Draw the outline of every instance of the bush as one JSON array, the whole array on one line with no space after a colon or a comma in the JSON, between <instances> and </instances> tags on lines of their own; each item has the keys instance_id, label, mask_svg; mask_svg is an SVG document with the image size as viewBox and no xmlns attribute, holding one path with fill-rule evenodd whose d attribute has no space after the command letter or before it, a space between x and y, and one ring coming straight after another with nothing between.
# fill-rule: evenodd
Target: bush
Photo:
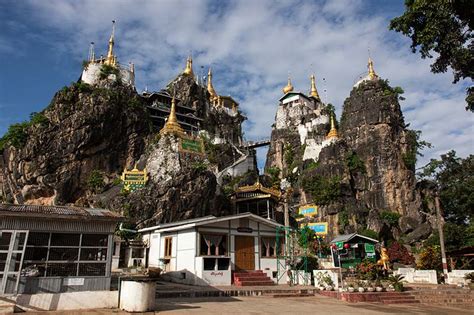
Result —
<instances>
[{"instance_id":1,"label":"bush","mask_svg":"<svg viewBox=\"0 0 474 315\"><path fill-rule=\"evenodd\" d=\"M99 78L103 80L104 79L108 78L109 75L113 74L117 76L117 80L118 78L119 72L118 68L115 67L110 65L104 64L103 64L100 69L100 71Z\"/></svg>"},{"instance_id":2,"label":"bush","mask_svg":"<svg viewBox=\"0 0 474 315\"><path fill-rule=\"evenodd\" d=\"M356 265L356 271L358 275L358 278L362 280L374 280L378 278L380 269L377 265L376 263L370 261L365 259L360 264Z\"/></svg>"},{"instance_id":3,"label":"bush","mask_svg":"<svg viewBox=\"0 0 474 315\"><path fill-rule=\"evenodd\" d=\"M357 154L353 151L346 156L346 163L351 173L352 172L360 172L365 173L366 171L365 165L364 163Z\"/></svg>"},{"instance_id":4,"label":"bush","mask_svg":"<svg viewBox=\"0 0 474 315\"><path fill-rule=\"evenodd\" d=\"M26 131L29 126L30 125L26 122L19 123L10 125L7 131L4 136L0 140L0 151L3 151L6 147L10 145L16 148L21 148L25 145L28 138L28 135Z\"/></svg>"},{"instance_id":5,"label":"bush","mask_svg":"<svg viewBox=\"0 0 474 315\"><path fill-rule=\"evenodd\" d=\"M404 276L402 275L393 275L388 277L388 280L393 287L394 287L395 291L400 292L404 291L403 290L403 282Z\"/></svg>"},{"instance_id":6,"label":"bush","mask_svg":"<svg viewBox=\"0 0 474 315\"><path fill-rule=\"evenodd\" d=\"M49 119L41 113L33 112L30 115L30 121L29 125L36 125L47 126L49 123Z\"/></svg>"},{"instance_id":7,"label":"bush","mask_svg":"<svg viewBox=\"0 0 474 315\"><path fill-rule=\"evenodd\" d=\"M391 226L396 226L398 225L398 221L401 216L399 213L390 211L382 211L380 214L380 218L385 221Z\"/></svg>"},{"instance_id":8,"label":"bush","mask_svg":"<svg viewBox=\"0 0 474 315\"><path fill-rule=\"evenodd\" d=\"M278 167L268 167L266 171L269 175L270 177L271 185L273 188L280 189L280 180L279 176L281 171Z\"/></svg>"},{"instance_id":9,"label":"bush","mask_svg":"<svg viewBox=\"0 0 474 315\"><path fill-rule=\"evenodd\" d=\"M359 230L358 234L374 239L378 240L379 235L376 231L369 229L364 229L360 231Z\"/></svg>"},{"instance_id":10,"label":"bush","mask_svg":"<svg viewBox=\"0 0 474 315\"><path fill-rule=\"evenodd\" d=\"M207 170L207 165L206 163L201 161L197 161L192 164L192 169L196 170L198 172L202 172L206 170Z\"/></svg>"},{"instance_id":11,"label":"bush","mask_svg":"<svg viewBox=\"0 0 474 315\"><path fill-rule=\"evenodd\" d=\"M393 242L387 249L390 260L390 262L397 262L406 265L410 265L415 263L415 259L413 255L410 253L406 247L397 242Z\"/></svg>"},{"instance_id":12,"label":"bush","mask_svg":"<svg viewBox=\"0 0 474 315\"><path fill-rule=\"evenodd\" d=\"M88 188L94 192L94 193L98 193L99 192L104 188L105 184L102 172L98 170L93 170L89 176L87 183Z\"/></svg>"},{"instance_id":13,"label":"bush","mask_svg":"<svg viewBox=\"0 0 474 315\"><path fill-rule=\"evenodd\" d=\"M417 267L418 269L427 270L436 270L441 271L442 269L442 264L441 260L440 247L438 246L433 246L431 247L427 247L422 250L419 256L417 263Z\"/></svg>"},{"instance_id":14,"label":"bush","mask_svg":"<svg viewBox=\"0 0 474 315\"><path fill-rule=\"evenodd\" d=\"M318 175L311 178L305 178L303 181L303 186L305 190L311 193L314 202L319 205L326 205L332 202L337 200L341 195L340 182L340 177L336 176L328 178Z\"/></svg>"}]
</instances>

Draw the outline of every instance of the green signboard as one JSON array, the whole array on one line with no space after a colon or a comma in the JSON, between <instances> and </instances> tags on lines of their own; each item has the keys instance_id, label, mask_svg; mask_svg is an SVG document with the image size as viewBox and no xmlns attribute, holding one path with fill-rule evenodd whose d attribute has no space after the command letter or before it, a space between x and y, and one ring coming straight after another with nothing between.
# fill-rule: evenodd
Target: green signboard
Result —
<instances>
[{"instance_id":1,"label":"green signboard","mask_svg":"<svg viewBox=\"0 0 474 315\"><path fill-rule=\"evenodd\" d=\"M343 249L343 242L336 242L336 245L338 249Z\"/></svg>"},{"instance_id":2,"label":"green signboard","mask_svg":"<svg viewBox=\"0 0 474 315\"><path fill-rule=\"evenodd\" d=\"M375 253L375 246L373 244L365 243L365 252L368 253Z\"/></svg>"},{"instance_id":3,"label":"green signboard","mask_svg":"<svg viewBox=\"0 0 474 315\"><path fill-rule=\"evenodd\" d=\"M181 139L180 140L180 151L190 153L204 154L204 149L202 141L199 139L195 139L183 138Z\"/></svg>"}]
</instances>

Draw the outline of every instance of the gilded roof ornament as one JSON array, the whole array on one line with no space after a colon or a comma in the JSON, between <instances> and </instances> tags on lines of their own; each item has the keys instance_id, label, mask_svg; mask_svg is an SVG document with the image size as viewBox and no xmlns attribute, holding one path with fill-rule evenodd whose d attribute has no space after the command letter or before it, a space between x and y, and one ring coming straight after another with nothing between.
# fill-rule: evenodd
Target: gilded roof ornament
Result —
<instances>
[{"instance_id":1,"label":"gilded roof ornament","mask_svg":"<svg viewBox=\"0 0 474 315\"><path fill-rule=\"evenodd\" d=\"M190 56L189 55L186 62L186 66L184 71L182 72L187 75L194 76L193 70L192 67L192 57Z\"/></svg>"},{"instance_id":2,"label":"gilded roof ornament","mask_svg":"<svg viewBox=\"0 0 474 315\"><path fill-rule=\"evenodd\" d=\"M338 138L339 137L338 134L335 124L334 118L334 114L332 114L330 118L331 128L327 136L326 135L326 139Z\"/></svg>"},{"instance_id":3,"label":"gilded roof ornament","mask_svg":"<svg viewBox=\"0 0 474 315\"><path fill-rule=\"evenodd\" d=\"M378 79L378 75L375 73L372 59L369 56L368 63L368 75L370 80L374 80Z\"/></svg>"},{"instance_id":4,"label":"gilded roof ornament","mask_svg":"<svg viewBox=\"0 0 474 315\"><path fill-rule=\"evenodd\" d=\"M288 76L288 82L286 86L282 89L283 93L286 94L294 90L294 88L291 82L290 76Z\"/></svg>"},{"instance_id":5,"label":"gilded roof ornament","mask_svg":"<svg viewBox=\"0 0 474 315\"><path fill-rule=\"evenodd\" d=\"M212 84L212 73L211 68L209 68L207 82L207 89L210 94L210 100L213 101L218 97L218 96Z\"/></svg>"},{"instance_id":6,"label":"gilded roof ornament","mask_svg":"<svg viewBox=\"0 0 474 315\"><path fill-rule=\"evenodd\" d=\"M259 190L274 197L278 199L279 198L281 197L281 193L279 190L272 188L268 188L262 185L258 179L257 180L253 185L250 185L238 187L235 191L237 193L250 192L254 192L258 190Z\"/></svg>"},{"instance_id":7,"label":"gilded roof ornament","mask_svg":"<svg viewBox=\"0 0 474 315\"><path fill-rule=\"evenodd\" d=\"M114 44L115 24L115 20L113 20L112 23L112 32L109 40L107 56L105 62L103 63L114 66L116 65L116 56L114 56L113 47L114 49Z\"/></svg>"},{"instance_id":8,"label":"gilded roof ornament","mask_svg":"<svg viewBox=\"0 0 474 315\"><path fill-rule=\"evenodd\" d=\"M317 98L315 99L320 99L318 92L316 88L315 77L313 73L310 78L311 80L311 85L310 96Z\"/></svg>"},{"instance_id":9,"label":"gilded roof ornament","mask_svg":"<svg viewBox=\"0 0 474 315\"><path fill-rule=\"evenodd\" d=\"M176 114L176 108L175 99L173 95L171 107L170 114L164 126L160 131L161 136L162 135L167 134L174 134L178 136L183 136L186 134L185 133L181 126L179 125Z\"/></svg>"}]
</instances>

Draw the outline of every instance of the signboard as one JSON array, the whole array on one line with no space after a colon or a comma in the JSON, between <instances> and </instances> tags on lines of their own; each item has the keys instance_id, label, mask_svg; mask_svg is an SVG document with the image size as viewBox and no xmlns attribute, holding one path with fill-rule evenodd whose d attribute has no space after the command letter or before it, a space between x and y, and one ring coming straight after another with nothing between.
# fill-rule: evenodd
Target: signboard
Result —
<instances>
[{"instance_id":1,"label":"signboard","mask_svg":"<svg viewBox=\"0 0 474 315\"><path fill-rule=\"evenodd\" d=\"M122 174L121 179L123 182L123 188L124 190L132 192L145 186L148 180L148 176L147 173L146 168L142 171L141 171L137 169L137 165L136 164L133 170L129 171L125 169L123 173Z\"/></svg>"},{"instance_id":2,"label":"signboard","mask_svg":"<svg viewBox=\"0 0 474 315\"><path fill-rule=\"evenodd\" d=\"M299 207L299 209L298 213L306 217L311 217L316 216L318 211L318 207L315 205L305 205L307 206L303 206Z\"/></svg>"},{"instance_id":3,"label":"signboard","mask_svg":"<svg viewBox=\"0 0 474 315\"><path fill-rule=\"evenodd\" d=\"M337 249L341 250L342 248L343 250L343 242L336 242Z\"/></svg>"},{"instance_id":4,"label":"signboard","mask_svg":"<svg viewBox=\"0 0 474 315\"><path fill-rule=\"evenodd\" d=\"M84 278L65 278L63 281L63 285L68 286L80 286L84 285Z\"/></svg>"},{"instance_id":5,"label":"signboard","mask_svg":"<svg viewBox=\"0 0 474 315\"><path fill-rule=\"evenodd\" d=\"M237 230L238 232L243 233L252 233L253 231L253 229L249 227L238 227Z\"/></svg>"},{"instance_id":6,"label":"signboard","mask_svg":"<svg viewBox=\"0 0 474 315\"><path fill-rule=\"evenodd\" d=\"M183 152L197 154L203 155L204 153L204 146L201 138L180 138L179 152Z\"/></svg>"},{"instance_id":7,"label":"signboard","mask_svg":"<svg viewBox=\"0 0 474 315\"><path fill-rule=\"evenodd\" d=\"M375 248L374 244L365 243L365 252L368 253L375 253Z\"/></svg>"},{"instance_id":8,"label":"signboard","mask_svg":"<svg viewBox=\"0 0 474 315\"><path fill-rule=\"evenodd\" d=\"M326 222L319 222L317 223L308 223L308 227L314 231L316 235L327 235L328 233L328 223Z\"/></svg>"}]
</instances>

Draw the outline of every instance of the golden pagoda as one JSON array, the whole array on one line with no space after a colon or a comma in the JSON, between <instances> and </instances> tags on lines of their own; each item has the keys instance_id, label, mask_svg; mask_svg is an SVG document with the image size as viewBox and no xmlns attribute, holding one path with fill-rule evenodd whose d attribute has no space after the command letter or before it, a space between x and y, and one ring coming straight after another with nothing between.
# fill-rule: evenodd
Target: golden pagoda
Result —
<instances>
[{"instance_id":1,"label":"golden pagoda","mask_svg":"<svg viewBox=\"0 0 474 315\"><path fill-rule=\"evenodd\" d=\"M182 72L186 75L194 76L193 70L192 67L192 57L190 56L187 58L185 70Z\"/></svg>"},{"instance_id":2,"label":"golden pagoda","mask_svg":"<svg viewBox=\"0 0 474 315\"><path fill-rule=\"evenodd\" d=\"M215 102L218 98L218 96L212 84L212 73L211 68L209 68L207 82L207 89L210 95L210 100L211 102Z\"/></svg>"},{"instance_id":3,"label":"golden pagoda","mask_svg":"<svg viewBox=\"0 0 474 315\"><path fill-rule=\"evenodd\" d=\"M160 131L160 135L169 134L173 134L180 137L185 135L185 133L181 126L179 125L176 114L176 108L175 99L173 96L172 100L172 104L171 107L170 114L164 126Z\"/></svg>"},{"instance_id":4,"label":"golden pagoda","mask_svg":"<svg viewBox=\"0 0 474 315\"><path fill-rule=\"evenodd\" d=\"M291 80L289 75L288 77L288 82L286 86L282 89L283 93L286 94L294 90L294 88L292 84L291 85Z\"/></svg>"},{"instance_id":5,"label":"golden pagoda","mask_svg":"<svg viewBox=\"0 0 474 315\"><path fill-rule=\"evenodd\" d=\"M335 128L334 114L332 114L330 118L331 126L331 128L327 136L326 135L326 139L338 138L339 137L338 134L336 127Z\"/></svg>"},{"instance_id":6,"label":"golden pagoda","mask_svg":"<svg viewBox=\"0 0 474 315\"><path fill-rule=\"evenodd\" d=\"M318 92L316 88L315 78L314 74L310 76L311 81L311 85L310 96L311 96L319 100L320 98Z\"/></svg>"},{"instance_id":7,"label":"golden pagoda","mask_svg":"<svg viewBox=\"0 0 474 315\"><path fill-rule=\"evenodd\" d=\"M374 70L373 63L372 59L369 56L368 63L368 76L370 80L375 80L379 78L377 74L376 74Z\"/></svg>"},{"instance_id":8,"label":"golden pagoda","mask_svg":"<svg viewBox=\"0 0 474 315\"><path fill-rule=\"evenodd\" d=\"M112 23L112 32L109 40L107 56L104 62L104 64L114 66L116 65L117 59L113 52L114 44L115 23L115 20L113 20Z\"/></svg>"}]
</instances>

